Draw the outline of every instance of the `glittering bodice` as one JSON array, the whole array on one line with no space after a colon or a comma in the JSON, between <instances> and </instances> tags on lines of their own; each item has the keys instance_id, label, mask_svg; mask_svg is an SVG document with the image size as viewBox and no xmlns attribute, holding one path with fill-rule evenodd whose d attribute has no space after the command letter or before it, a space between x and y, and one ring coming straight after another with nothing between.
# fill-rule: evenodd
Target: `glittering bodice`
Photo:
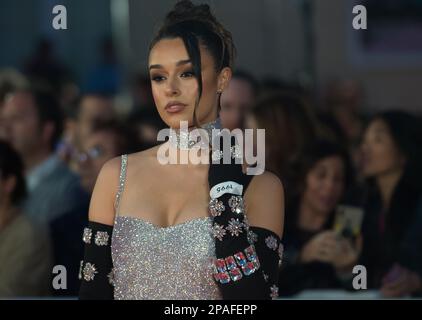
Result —
<instances>
[{"instance_id":1,"label":"glittering bodice","mask_svg":"<svg viewBox=\"0 0 422 320\"><path fill-rule=\"evenodd\" d=\"M210 218L197 218L181 224L163 228L138 218L123 216L116 216L112 239L112 253L115 281L114 298L116 299L221 299L220 293L216 283L212 277L212 273L210 259L215 258L215 246L214 239L211 233L212 225Z\"/></svg>"}]
</instances>

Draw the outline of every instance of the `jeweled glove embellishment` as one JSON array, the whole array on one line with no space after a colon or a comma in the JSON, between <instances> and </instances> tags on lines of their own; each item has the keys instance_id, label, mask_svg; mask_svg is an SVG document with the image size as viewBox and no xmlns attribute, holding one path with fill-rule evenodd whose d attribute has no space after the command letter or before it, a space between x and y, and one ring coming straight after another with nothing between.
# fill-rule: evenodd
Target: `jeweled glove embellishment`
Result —
<instances>
[{"instance_id":1,"label":"jeweled glove embellishment","mask_svg":"<svg viewBox=\"0 0 422 320\"><path fill-rule=\"evenodd\" d=\"M251 244L253 244L257 242L258 240L258 235L256 233L249 229L247 233L248 242Z\"/></svg>"},{"instance_id":2,"label":"jeweled glove embellishment","mask_svg":"<svg viewBox=\"0 0 422 320\"><path fill-rule=\"evenodd\" d=\"M237 158L242 159L242 151L239 145L235 145L230 148L231 154L231 158L233 159Z\"/></svg>"},{"instance_id":3,"label":"jeweled glove embellishment","mask_svg":"<svg viewBox=\"0 0 422 320\"><path fill-rule=\"evenodd\" d=\"M85 264L85 266L82 271L83 275L83 279L86 281L93 281L95 276L98 272L95 266L95 265L88 262L88 263Z\"/></svg>"},{"instance_id":4,"label":"jeweled glove embellishment","mask_svg":"<svg viewBox=\"0 0 422 320\"><path fill-rule=\"evenodd\" d=\"M248 276L252 274L261 267L254 247L250 246L243 251L244 252L239 252L231 256L224 258L214 260L214 279L222 284L228 283L232 281L236 281L240 280L244 276Z\"/></svg>"},{"instance_id":5,"label":"jeweled glove embellishment","mask_svg":"<svg viewBox=\"0 0 422 320\"><path fill-rule=\"evenodd\" d=\"M281 242L278 248L279 264L280 267L282 264L284 251L284 247L282 243Z\"/></svg>"},{"instance_id":6,"label":"jeweled glove embellishment","mask_svg":"<svg viewBox=\"0 0 422 320\"><path fill-rule=\"evenodd\" d=\"M223 151L219 150L214 150L212 153L212 161L215 162L216 162L222 159L223 157Z\"/></svg>"},{"instance_id":7,"label":"jeweled glove embellishment","mask_svg":"<svg viewBox=\"0 0 422 320\"><path fill-rule=\"evenodd\" d=\"M275 251L278 249L278 243L277 239L274 236L270 235L272 236L268 236L265 240L265 242L268 248Z\"/></svg>"},{"instance_id":8,"label":"jeweled glove embellishment","mask_svg":"<svg viewBox=\"0 0 422 320\"><path fill-rule=\"evenodd\" d=\"M244 201L242 197L240 196L231 196L229 200L228 199L228 203L231 209L231 211L237 214L240 214L244 213Z\"/></svg>"},{"instance_id":9,"label":"jeweled glove embellishment","mask_svg":"<svg viewBox=\"0 0 422 320\"><path fill-rule=\"evenodd\" d=\"M216 223L214 223L212 231L213 231L213 236L221 241L226 233L225 227Z\"/></svg>"},{"instance_id":10,"label":"jeweled glove embellishment","mask_svg":"<svg viewBox=\"0 0 422 320\"><path fill-rule=\"evenodd\" d=\"M240 146L241 145L235 145L230 147L230 158L233 159L241 159L243 158L243 154L242 149ZM223 159L224 155L223 151L221 150L213 150L212 155L212 161L215 162L219 161L219 160Z\"/></svg>"},{"instance_id":11,"label":"jeweled glove embellishment","mask_svg":"<svg viewBox=\"0 0 422 320\"><path fill-rule=\"evenodd\" d=\"M279 288L275 285L273 285L270 289L271 291L270 296L273 300L274 299L278 298L279 294L278 295Z\"/></svg>"},{"instance_id":12,"label":"jeweled glove embellishment","mask_svg":"<svg viewBox=\"0 0 422 320\"><path fill-rule=\"evenodd\" d=\"M221 214L225 209L225 207L222 201L220 201L217 199L212 199L209 204L209 211L212 217L220 216Z\"/></svg>"},{"instance_id":13,"label":"jeweled glove embellishment","mask_svg":"<svg viewBox=\"0 0 422 320\"><path fill-rule=\"evenodd\" d=\"M109 236L107 232L105 231L97 231L96 235L95 236L95 244L98 246L104 246L108 244Z\"/></svg>"},{"instance_id":14,"label":"jeweled glove embellishment","mask_svg":"<svg viewBox=\"0 0 422 320\"><path fill-rule=\"evenodd\" d=\"M82 259L80 262L80 266L78 275L78 279L81 280L82 278L83 261Z\"/></svg>"},{"instance_id":15,"label":"jeweled glove embellishment","mask_svg":"<svg viewBox=\"0 0 422 320\"><path fill-rule=\"evenodd\" d=\"M225 228L230 232L231 236L239 236L239 234L243 232L242 229L244 225L244 224L237 219L232 218L229 222L229 225Z\"/></svg>"},{"instance_id":16,"label":"jeweled glove embellishment","mask_svg":"<svg viewBox=\"0 0 422 320\"><path fill-rule=\"evenodd\" d=\"M82 239L84 243L89 244L91 243L92 233L92 229L88 228L84 228L83 235Z\"/></svg>"},{"instance_id":17,"label":"jeweled glove embellishment","mask_svg":"<svg viewBox=\"0 0 422 320\"><path fill-rule=\"evenodd\" d=\"M108 280L110 285L115 286L115 281L114 268L112 268L110 272L107 276Z\"/></svg>"},{"instance_id":18,"label":"jeweled glove embellishment","mask_svg":"<svg viewBox=\"0 0 422 320\"><path fill-rule=\"evenodd\" d=\"M94 240L95 245L100 246L104 246L108 245L109 239L110 237L107 231L97 231L95 235ZM82 239L84 243L89 244L91 244L92 234L92 229L88 228L84 228L83 235Z\"/></svg>"}]
</instances>

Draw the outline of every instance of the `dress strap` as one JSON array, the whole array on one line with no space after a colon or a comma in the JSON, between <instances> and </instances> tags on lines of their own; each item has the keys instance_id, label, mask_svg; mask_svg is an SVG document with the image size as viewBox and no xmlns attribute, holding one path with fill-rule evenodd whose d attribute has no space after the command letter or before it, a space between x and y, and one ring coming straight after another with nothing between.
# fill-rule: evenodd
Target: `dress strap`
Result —
<instances>
[{"instance_id":1,"label":"dress strap","mask_svg":"<svg viewBox=\"0 0 422 320\"><path fill-rule=\"evenodd\" d=\"M126 179L127 164L128 160L128 156L129 155L125 154L121 156L121 167L120 171L119 180L118 190L116 194L115 205L115 216L117 217L119 213L119 208L121 197L123 193Z\"/></svg>"}]
</instances>

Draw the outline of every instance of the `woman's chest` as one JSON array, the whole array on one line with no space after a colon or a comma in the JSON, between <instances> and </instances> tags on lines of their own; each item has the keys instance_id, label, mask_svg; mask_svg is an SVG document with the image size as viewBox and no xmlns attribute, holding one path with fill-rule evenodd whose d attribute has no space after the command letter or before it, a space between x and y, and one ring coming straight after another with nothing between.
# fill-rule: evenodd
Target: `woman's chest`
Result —
<instances>
[{"instance_id":1,"label":"woman's chest","mask_svg":"<svg viewBox=\"0 0 422 320\"><path fill-rule=\"evenodd\" d=\"M144 219L152 222L157 225L166 226L172 225L196 218L208 216L209 189L207 176L202 176L194 172L192 173L187 172L184 174L167 172L167 174L129 176L127 182L125 193L121 202L119 211L123 214Z\"/></svg>"}]
</instances>

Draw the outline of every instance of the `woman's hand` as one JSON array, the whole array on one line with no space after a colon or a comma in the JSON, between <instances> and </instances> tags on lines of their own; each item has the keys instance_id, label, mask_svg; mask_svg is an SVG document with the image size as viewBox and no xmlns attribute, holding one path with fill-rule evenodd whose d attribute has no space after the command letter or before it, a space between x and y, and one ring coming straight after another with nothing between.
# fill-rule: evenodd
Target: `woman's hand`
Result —
<instances>
[{"instance_id":1,"label":"woman's hand","mask_svg":"<svg viewBox=\"0 0 422 320\"><path fill-rule=\"evenodd\" d=\"M310 240L305 244L301 252L299 259L303 263L308 263L316 261L330 263L332 262L334 253L336 252L336 247L337 245L335 232L330 230L328 231L324 231L316 235Z\"/></svg>"},{"instance_id":2,"label":"woman's hand","mask_svg":"<svg viewBox=\"0 0 422 320\"><path fill-rule=\"evenodd\" d=\"M333 255L332 263L336 270L341 273L343 272L347 272L351 271L351 267L357 263L362 247L362 237L360 234L356 239L355 243L353 243L348 239L341 236L337 238L337 242L336 251Z\"/></svg>"},{"instance_id":3,"label":"woman's hand","mask_svg":"<svg viewBox=\"0 0 422 320\"><path fill-rule=\"evenodd\" d=\"M409 295L417 291L422 289L422 280L420 276L416 273L408 269L396 264L390 270L386 276L384 277L383 282L381 289L381 294L385 297L393 298L394 297L400 297L404 296Z\"/></svg>"},{"instance_id":4,"label":"woman's hand","mask_svg":"<svg viewBox=\"0 0 422 320\"><path fill-rule=\"evenodd\" d=\"M329 230L320 233L313 237L303 248L300 257L300 262L307 263L314 261L329 263L333 265L340 272L346 269L350 269L350 267L356 263L360 254L362 246L362 238L360 235L353 245L350 240L343 237L339 237L334 231Z\"/></svg>"}]
</instances>

